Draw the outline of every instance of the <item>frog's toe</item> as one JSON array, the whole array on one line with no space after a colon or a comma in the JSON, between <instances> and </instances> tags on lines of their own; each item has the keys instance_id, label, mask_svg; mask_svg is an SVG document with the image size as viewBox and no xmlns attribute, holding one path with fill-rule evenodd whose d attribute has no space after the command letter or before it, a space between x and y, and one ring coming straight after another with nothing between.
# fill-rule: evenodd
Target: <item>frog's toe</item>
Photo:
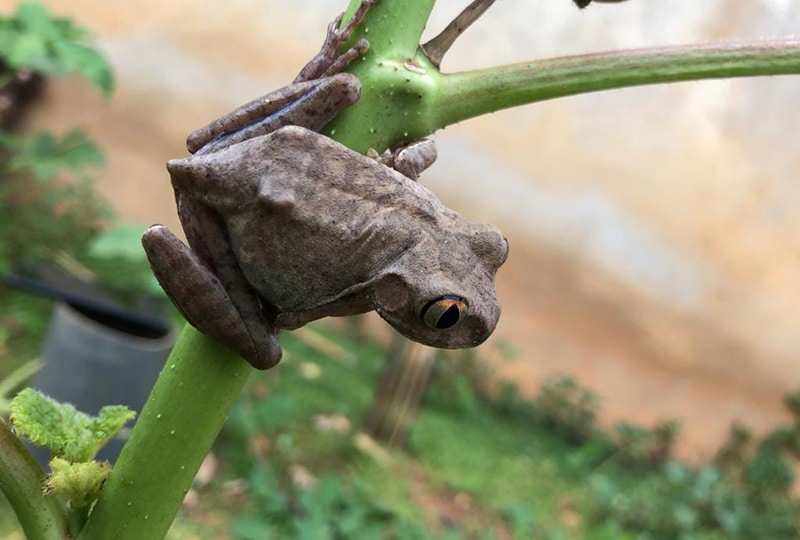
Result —
<instances>
[{"instance_id":1,"label":"frog's toe","mask_svg":"<svg viewBox=\"0 0 800 540\"><path fill-rule=\"evenodd\" d=\"M282 349L277 334L269 334L266 339L251 342L252 346L246 351L239 351L243 358L255 368L261 370L266 370L271 368L278 364L282 357Z\"/></svg>"}]
</instances>

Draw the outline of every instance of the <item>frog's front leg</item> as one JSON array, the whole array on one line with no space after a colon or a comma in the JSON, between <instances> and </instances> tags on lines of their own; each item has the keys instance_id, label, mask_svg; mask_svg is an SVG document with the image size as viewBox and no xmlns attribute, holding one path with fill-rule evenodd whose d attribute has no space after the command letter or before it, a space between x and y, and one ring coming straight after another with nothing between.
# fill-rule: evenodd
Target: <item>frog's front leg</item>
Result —
<instances>
[{"instance_id":1,"label":"frog's front leg","mask_svg":"<svg viewBox=\"0 0 800 540\"><path fill-rule=\"evenodd\" d=\"M241 273L237 265L234 269L223 261L213 272L202 259L164 226L154 225L143 234L142 243L154 273L165 292L186 319L197 328L239 354L257 369L267 369L279 363L282 354L274 324L274 315L259 303L259 298L243 278L237 279L234 274ZM210 248L219 259L218 248ZM231 286L232 272L237 285Z\"/></svg>"},{"instance_id":2,"label":"frog's front leg","mask_svg":"<svg viewBox=\"0 0 800 540\"><path fill-rule=\"evenodd\" d=\"M361 87L357 78L349 73L340 73L326 78L293 84L279 89L239 107L233 111L190 134L187 140L187 146L190 152L197 155L208 154L247 140L271 133L282 127L289 125L297 125L317 132L340 112L357 101L361 93Z\"/></svg>"},{"instance_id":3,"label":"frog's front leg","mask_svg":"<svg viewBox=\"0 0 800 540\"><path fill-rule=\"evenodd\" d=\"M319 52L301 70L295 79L294 83L317 79L338 73L345 69L352 60L364 55L370 46L366 39L359 40L347 51L340 54L339 49L341 45L349 39L354 29L359 25L370 8L378 0L362 0L357 10L348 22L343 27L339 28L344 14L340 14L328 27L326 38Z\"/></svg>"},{"instance_id":4,"label":"frog's front leg","mask_svg":"<svg viewBox=\"0 0 800 540\"><path fill-rule=\"evenodd\" d=\"M357 101L360 96L361 88L357 78L342 71L354 60L367 52L370 43L365 39L360 39L345 52L339 53L340 46L349 39L353 31L362 20L375 0L363 0L354 15L343 27L339 28L343 14L329 25L325 41L320 51L300 72L293 83L243 105L191 134L186 141L189 152L207 154L246 140L270 133L286 125L298 125L317 132L340 112Z\"/></svg>"}]
</instances>

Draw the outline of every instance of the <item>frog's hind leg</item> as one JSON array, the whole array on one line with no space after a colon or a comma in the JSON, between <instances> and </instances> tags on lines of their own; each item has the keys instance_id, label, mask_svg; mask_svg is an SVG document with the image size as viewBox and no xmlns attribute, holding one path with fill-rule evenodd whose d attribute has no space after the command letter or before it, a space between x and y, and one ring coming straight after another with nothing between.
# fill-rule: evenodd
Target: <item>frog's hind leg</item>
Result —
<instances>
[{"instance_id":1,"label":"frog's hind leg","mask_svg":"<svg viewBox=\"0 0 800 540\"><path fill-rule=\"evenodd\" d=\"M436 161L437 155L437 150L434 140L430 138L425 138L411 143L396 150L394 154L392 167L400 173L413 180L418 180L420 174L428 168Z\"/></svg>"},{"instance_id":2,"label":"frog's hind leg","mask_svg":"<svg viewBox=\"0 0 800 540\"><path fill-rule=\"evenodd\" d=\"M277 364L281 357L281 348L275 331L258 304L258 297L253 293L250 297L250 305L242 307L234 301L219 278L211 271L203 260L164 226L154 225L143 234L142 243L154 273L167 295L190 324L239 354L257 369L267 369Z\"/></svg>"},{"instance_id":3,"label":"frog's hind leg","mask_svg":"<svg viewBox=\"0 0 800 540\"><path fill-rule=\"evenodd\" d=\"M437 155L436 145L433 139L429 138L425 138L393 149L388 150L379 155L373 151L368 156L373 158L387 167L392 168L399 172L409 179L417 181L421 173L428 168L436 161Z\"/></svg>"}]
</instances>

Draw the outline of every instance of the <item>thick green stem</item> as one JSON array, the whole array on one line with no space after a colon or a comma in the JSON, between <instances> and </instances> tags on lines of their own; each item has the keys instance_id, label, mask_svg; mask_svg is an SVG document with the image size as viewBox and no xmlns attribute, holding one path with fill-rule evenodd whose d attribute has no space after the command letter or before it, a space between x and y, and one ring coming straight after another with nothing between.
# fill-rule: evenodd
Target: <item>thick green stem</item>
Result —
<instances>
[{"instance_id":1,"label":"thick green stem","mask_svg":"<svg viewBox=\"0 0 800 540\"><path fill-rule=\"evenodd\" d=\"M245 361L187 325L180 337L135 425L128 442L121 453L79 540L154 540L163 538L178 511L195 475L253 369Z\"/></svg>"},{"instance_id":2,"label":"thick green stem","mask_svg":"<svg viewBox=\"0 0 800 540\"><path fill-rule=\"evenodd\" d=\"M347 70L359 78L362 85L362 95L358 102L338 115L323 131L326 135L363 154L370 148L383 149L398 141L419 139L435 130L426 120L432 115L422 113L418 100L419 96L430 96L437 90L428 74L438 74L437 70L419 50L419 42L435 0L400 1L396 0L379 0L368 12L361 31L356 37L366 37L370 42L370 51L361 59L354 62ZM347 12L352 12L361 0L352 0ZM425 104L433 102L426 98Z\"/></svg>"},{"instance_id":3,"label":"thick green stem","mask_svg":"<svg viewBox=\"0 0 800 540\"><path fill-rule=\"evenodd\" d=\"M717 78L793 74L800 74L800 40L788 39L765 42L681 46L610 52L550 59L453 74L441 74L419 50L413 58L402 55L380 57L369 56L352 70L360 79L364 88L361 100L331 123L327 133L354 149L364 152L370 147L381 150L398 142L419 139L439 129L466 119L503 109L555 98L596 91L650 84Z\"/></svg>"},{"instance_id":4,"label":"thick green stem","mask_svg":"<svg viewBox=\"0 0 800 540\"><path fill-rule=\"evenodd\" d=\"M0 487L8 500L18 519L27 539L32 540L62 540L66 537L64 509L55 498L43 494L44 473L28 451L4 421L0 418Z\"/></svg>"},{"instance_id":5,"label":"thick green stem","mask_svg":"<svg viewBox=\"0 0 800 540\"><path fill-rule=\"evenodd\" d=\"M608 89L690 80L788 74L800 74L800 39L768 42L666 47L612 52L557 58L443 76L434 110L437 117L431 124L441 127L490 112L543 100Z\"/></svg>"},{"instance_id":6,"label":"thick green stem","mask_svg":"<svg viewBox=\"0 0 800 540\"><path fill-rule=\"evenodd\" d=\"M409 58L415 55L435 0L418 0L408 1L386 0L378 0L370 9L365 18L362 25L356 31L351 41L363 37L370 41L370 50L365 58L368 62L370 58ZM345 20L356 11L362 0L351 0L345 14ZM356 74L366 67L357 62L350 71Z\"/></svg>"}]
</instances>

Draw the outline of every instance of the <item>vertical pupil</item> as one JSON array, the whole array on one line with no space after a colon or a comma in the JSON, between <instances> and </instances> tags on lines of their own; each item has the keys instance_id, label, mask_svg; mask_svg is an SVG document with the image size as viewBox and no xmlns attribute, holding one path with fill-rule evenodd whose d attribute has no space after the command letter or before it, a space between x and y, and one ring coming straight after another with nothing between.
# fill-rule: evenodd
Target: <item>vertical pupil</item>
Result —
<instances>
[{"instance_id":1,"label":"vertical pupil","mask_svg":"<svg viewBox=\"0 0 800 540\"><path fill-rule=\"evenodd\" d=\"M439 329L444 329L448 328L452 326L458 322L460 316L460 312L459 308L457 304L452 304L440 317L435 325Z\"/></svg>"}]
</instances>

